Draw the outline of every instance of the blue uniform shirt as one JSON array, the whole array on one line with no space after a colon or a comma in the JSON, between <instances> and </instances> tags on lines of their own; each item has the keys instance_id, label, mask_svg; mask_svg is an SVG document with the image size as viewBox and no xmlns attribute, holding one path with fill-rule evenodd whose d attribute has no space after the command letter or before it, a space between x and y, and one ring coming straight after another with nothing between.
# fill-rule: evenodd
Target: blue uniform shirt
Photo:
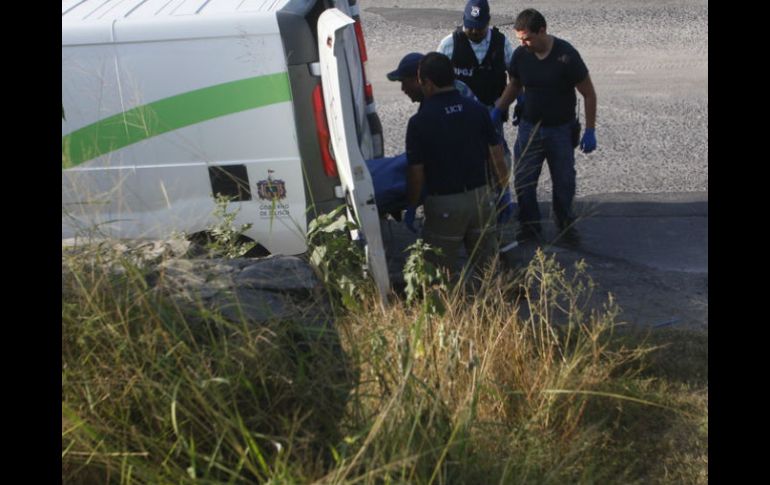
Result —
<instances>
[{"instance_id":1,"label":"blue uniform shirt","mask_svg":"<svg viewBox=\"0 0 770 485\"><path fill-rule=\"evenodd\" d=\"M426 191L428 195L447 195L477 188L487 183L487 161L489 157L489 146L500 144L499 137L494 128L487 109L481 104L460 95L456 89L447 92L439 93L423 100L420 110L410 118L407 129L406 139L407 159L409 165L424 165Z\"/></svg>"}]
</instances>

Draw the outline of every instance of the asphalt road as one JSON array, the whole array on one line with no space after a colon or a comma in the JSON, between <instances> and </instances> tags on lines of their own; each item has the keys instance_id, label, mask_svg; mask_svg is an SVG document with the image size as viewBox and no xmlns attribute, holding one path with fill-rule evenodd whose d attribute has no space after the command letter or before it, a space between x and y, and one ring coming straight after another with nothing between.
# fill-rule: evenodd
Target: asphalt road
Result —
<instances>
[{"instance_id":1,"label":"asphalt road","mask_svg":"<svg viewBox=\"0 0 770 485\"><path fill-rule=\"evenodd\" d=\"M578 250L547 246L565 267L581 258L588 262L591 275L605 294L609 291L624 310L620 320L655 327L677 325L708 330L708 5L706 1L620 0L544 0L532 5L546 16L548 32L572 43L580 52L589 69L598 96L597 151L588 155L576 151L578 228L584 240ZM386 157L404 151L406 121L417 109L400 90L400 83L387 81L385 74L396 67L404 53L434 51L441 39L461 23L464 0L359 1L369 56L367 68L384 128ZM518 12L529 5L511 1L491 0L492 22L511 38L516 39L510 24ZM391 220L383 232L391 254L397 254L409 242L411 235ZM538 191L543 215L549 214L550 180L545 166ZM518 246L504 255L511 264L526 264L535 248ZM505 137L511 144L515 138L514 128L508 124ZM547 236L556 236L553 225L546 225Z\"/></svg>"}]
</instances>

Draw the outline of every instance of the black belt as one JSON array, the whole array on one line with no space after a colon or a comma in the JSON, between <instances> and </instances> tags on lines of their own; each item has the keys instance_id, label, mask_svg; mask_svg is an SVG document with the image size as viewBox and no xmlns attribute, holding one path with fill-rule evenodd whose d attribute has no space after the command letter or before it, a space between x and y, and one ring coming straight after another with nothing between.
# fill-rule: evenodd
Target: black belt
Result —
<instances>
[{"instance_id":1,"label":"black belt","mask_svg":"<svg viewBox=\"0 0 770 485\"><path fill-rule=\"evenodd\" d=\"M540 126L549 128L563 126L575 121L576 120L569 120L569 119L565 121L553 122L546 123L541 121L541 125ZM531 125L534 126L539 122L537 121L531 121L525 118L524 121L525 121Z\"/></svg>"},{"instance_id":2,"label":"black belt","mask_svg":"<svg viewBox=\"0 0 770 485\"><path fill-rule=\"evenodd\" d=\"M473 187L468 186L464 186L460 188L449 189L445 190L430 192L426 195L431 196L441 196L458 194L472 191L477 189L486 185L486 182L481 184Z\"/></svg>"}]
</instances>

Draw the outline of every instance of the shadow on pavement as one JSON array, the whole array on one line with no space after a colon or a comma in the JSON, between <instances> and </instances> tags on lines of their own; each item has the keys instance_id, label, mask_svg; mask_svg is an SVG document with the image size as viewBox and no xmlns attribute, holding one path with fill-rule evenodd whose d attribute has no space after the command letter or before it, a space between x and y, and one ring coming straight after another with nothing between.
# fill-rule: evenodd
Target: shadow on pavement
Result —
<instances>
[{"instance_id":1,"label":"shadow on pavement","mask_svg":"<svg viewBox=\"0 0 770 485\"><path fill-rule=\"evenodd\" d=\"M540 202L544 236L542 241L516 243L518 225L515 221L501 230L501 247L514 246L501 253L501 258L508 268L526 268L539 246L548 254L555 254L558 262L569 272L577 261L584 260L588 265L588 273L597 285L597 304L606 301L610 292L622 309L620 321L657 328L676 326L707 329L708 323L708 201L706 193L684 193L680 194L602 194L579 199L575 201L576 225L581 241L577 246L561 244L556 226L550 220L550 202ZM382 221L382 231L392 282L397 291L403 284L402 270L407 256L404 250L418 237L406 229L403 224L389 218Z\"/></svg>"}]
</instances>

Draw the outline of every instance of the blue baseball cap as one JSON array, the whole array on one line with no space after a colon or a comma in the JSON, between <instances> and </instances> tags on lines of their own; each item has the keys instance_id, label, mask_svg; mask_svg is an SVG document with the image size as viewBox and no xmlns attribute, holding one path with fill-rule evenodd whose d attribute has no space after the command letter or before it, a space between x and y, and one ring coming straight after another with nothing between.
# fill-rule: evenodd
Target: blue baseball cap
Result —
<instances>
[{"instance_id":1,"label":"blue baseball cap","mask_svg":"<svg viewBox=\"0 0 770 485\"><path fill-rule=\"evenodd\" d=\"M465 7L463 19L463 26L470 29L480 29L485 27L489 24L490 18L490 10L487 0L469 0Z\"/></svg>"},{"instance_id":2,"label":"blue baseball cap","mask_svg":"<svg viewBox=\"0 0 770 485\"><path fill-rule=\"evenodd\" d=\"M424 54L413 52L404 56L399 63L397 69L387 74L387 78L392 81L400 81L405 78L416 77L420 60L424 57Z\"/></svg>"}]
</instances>

